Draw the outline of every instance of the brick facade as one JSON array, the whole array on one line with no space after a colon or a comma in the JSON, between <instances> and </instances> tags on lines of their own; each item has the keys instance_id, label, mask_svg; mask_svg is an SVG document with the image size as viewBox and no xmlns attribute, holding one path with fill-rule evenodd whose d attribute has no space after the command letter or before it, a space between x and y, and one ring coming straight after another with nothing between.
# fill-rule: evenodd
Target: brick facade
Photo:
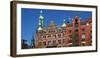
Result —
<instances>
[{"instance_id":1,"label":"brick facade","mask_svg":"<svg viewBox=\"0 0 100 58\"><path fill-rule=\"evenodd\" d=\"M84 22L85 21L81 22L80 19L76 16L72 22L73 23L66 23L66 26L65 27L59 26L57 26L53 23L55 22L51 22L49 26L45 28L43 26L43 30L37 31L36 34L36 48L48 48L53 47L51 48L56 47L62 47L77 46L88 46L92 45L92 22L91 18L88 20Z\"/></svg>"}]
</instances>

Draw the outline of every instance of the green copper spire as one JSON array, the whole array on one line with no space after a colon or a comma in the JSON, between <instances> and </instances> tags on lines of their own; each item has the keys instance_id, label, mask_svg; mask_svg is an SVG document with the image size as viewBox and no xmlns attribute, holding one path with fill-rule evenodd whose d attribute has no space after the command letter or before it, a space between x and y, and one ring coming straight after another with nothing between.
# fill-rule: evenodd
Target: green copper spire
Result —
<instances>
[{"instance_id":1,"label":"green copper spire","mask_svg":"<svg viewBox=\"0 0 100 58\"><path fill-rule=\"evenodd\" d=\"M43 11L41 9L40 14L39 20L40 18L41 20L45 18L42 16Z\"/></svg>"},{"instance_id":2,"label":"green copper spire","mask_svg":"<svg viewBox=\"0 0 100 58\"><path fill-rule=\"evenodd\" d=\"M66 27L66 22L65 17L63 21L62 27Z\"/></svg>"},{"instance_id":3,"label":"green copper spire","mask_svg":"<svg viewBox=\"0 0 100 58\"><path fill-rule=\"evenodd\" d=\"M41 30L42 30L43 26L43 22L44 18L42 15L43 11L42 13L42 9L40 12L39 21L38 26L39 24L38 31Z\"/></svg>"}]
</instances>

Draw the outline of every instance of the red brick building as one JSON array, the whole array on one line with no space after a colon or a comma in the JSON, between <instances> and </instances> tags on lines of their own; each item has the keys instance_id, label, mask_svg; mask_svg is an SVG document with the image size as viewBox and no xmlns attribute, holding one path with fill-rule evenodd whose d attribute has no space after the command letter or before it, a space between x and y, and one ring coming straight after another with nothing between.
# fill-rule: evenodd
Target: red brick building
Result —
<instances>
[{"instance_id":1,"label":"red brick building","mask_svg":"<svg viewBox=\"0 0 100 58\"><path fill-rule=\"evenodd\" d=\"M72 23L72 25L66 28L69 28L70 31L69 34L70 41L68 41L72 43L72 46L87 46L92 45L92 19L90 17L88 20L84 22L85 21L81 22L80 19L76 16ZM67 34L68 34L68 33L67 32Z\"/></svg>"},{"instance_id":2,"label":"red brick building","mask_svg":"<svg viewBox=\"0 0 100 58\"><path fill-rule=\"evenodd\" d=\"M65 18L63 24L61 25L56 26L52 20L49 26L45 28L44 26L43 28L43 23L44 17L41 15L40 14L39 20L39 24L38 31L36 33L36 48L43 48L58 47L64 47L79 46L88 46L92 45L92 20L90 17L88 20L84 21L80 21L80 19L78 17L77 15L72 22L73 23L66 23L65 20Z\"/></svg>"}]
</instances>

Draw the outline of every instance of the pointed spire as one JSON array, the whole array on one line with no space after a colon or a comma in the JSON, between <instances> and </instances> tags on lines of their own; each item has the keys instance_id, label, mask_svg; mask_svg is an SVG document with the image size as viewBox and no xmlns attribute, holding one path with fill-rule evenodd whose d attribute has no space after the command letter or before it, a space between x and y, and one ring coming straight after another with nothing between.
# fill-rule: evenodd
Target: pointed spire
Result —
<instances>
[{"instance_id":1,"label":"pointed spire","mask_svg":"<svg viewBox=\"0 0 100 58\"><path fill-rule=\"evenodd\" d=\"M65 17L63 21L62 27L66 27L66 22Z\"/></svg>"},{"instance_id":2,"label":"pointed spire","mask_svg":"<svg viewBox=\"0 0 100 58\"><path fill-rule=\"evenodd\" d=\"M39 20L38 26L39 24L38 31L43 30L43 21L44 17L42 15L43 11L41 9L40 13Z\"/></svg>"},{"instance_id":3,"label":"pointed spire","mask_svg":"<svg viewBox=\"0 0 100 58\"><path fill-rule=\"evenodd\" d=\"M40 13L40 17L38 18L43 19L45 18L42 16L43 11L41 9Z\"/></svg>"}]
</instances>

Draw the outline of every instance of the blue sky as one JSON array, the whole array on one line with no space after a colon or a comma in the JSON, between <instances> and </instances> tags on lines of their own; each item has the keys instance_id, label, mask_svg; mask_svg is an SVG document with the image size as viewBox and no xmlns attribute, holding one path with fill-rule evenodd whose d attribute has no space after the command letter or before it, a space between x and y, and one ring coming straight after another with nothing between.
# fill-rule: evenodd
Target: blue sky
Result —
<instances>
[{"instance_id":1,"label":"blue sky","mask_svg":"<svg viewBox=\"0 0 100 58\"><path fill-rule=\"evenodd\" d=\"M50 21L54 21L55 25L61 25L63 23L64 17L66 20L66 22L68 22L70 17L72 20L75 16L79 16L78 17L82 19L80 20L85 20L85 19L93 17L92 16L92 12L86 11L80 11L66 10L55 10L51 9L53 10L50 9L38 9L26 8L22 8L21 11L21 31L22 35L21 33L22 39L23 37L26 41L27 39L29 43L30 43L32 39L32 35L33 35L35 40L36 38L35 39L36 35L36 31L38 27L38 24L40 13L41 10L43 11L42 15L44 16L44 26L48 26L50 23Z\"/></svg>"}]
</instances>

